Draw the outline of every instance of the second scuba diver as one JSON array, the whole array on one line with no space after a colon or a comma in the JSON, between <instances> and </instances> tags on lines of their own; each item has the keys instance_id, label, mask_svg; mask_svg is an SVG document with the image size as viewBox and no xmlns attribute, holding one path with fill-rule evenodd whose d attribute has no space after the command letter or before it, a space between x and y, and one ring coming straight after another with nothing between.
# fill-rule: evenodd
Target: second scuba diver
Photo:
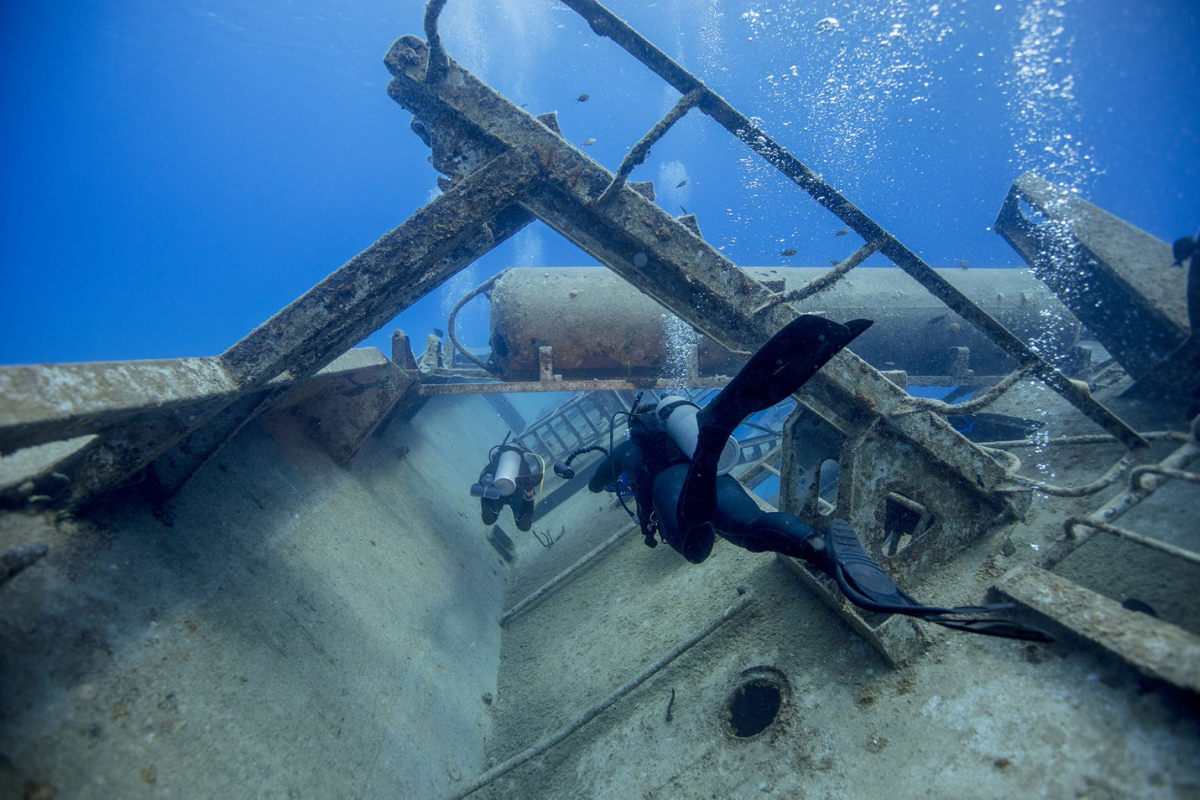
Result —
<instances>
[{"instance_id":1,"label":"second scuba diver","mask_svg":"<svg viewBox=\"0 0 1200 800\"><path fill-rule=\"evenodd\" d=\"M539 456L515 444L509 444L507 435L504 441L490 450L488 463L483 469L476 483L471 486L471 494L480 498L482 522L487 525L493 525L497 520L500 512L506 505L511 508L517 528L524 532L531 529L537 501L534 492L543 483L544 469Z\"/></svg>"},{"instance_id":2,"label":"second scuba diver","mask_svg":"<svg viewBox=\"0 0 1200 800\"><path fill-rule=\"evenodd\" d=\"M771 551L806 561L834 579L850 602L869 611L905 614L956 629L1002 637L1046 641L1046 633L1012 622L982 615L1012 607L1002 605L945 608L925 606L899 588L866 551L849 523L835 519L820 533L792 514L762 511L738 481L723 472L721 461L735 429L750 415L769 408L794 393L831 358L873 323L868 320L854 320L842 325L818 316L802 315L787 325L758 350L724 389L702 409L678 397L634 408L629 414L629 438L609 451L588 483L594 493L617 487L618 496L630 485L637 505L636 518L649 546L656 546L656 535L692 563L701 563L710 555L717 535L752 552ZM568 480L573 474L568 461L555 464L555 472Z\"/></svg>"}]
</instances>

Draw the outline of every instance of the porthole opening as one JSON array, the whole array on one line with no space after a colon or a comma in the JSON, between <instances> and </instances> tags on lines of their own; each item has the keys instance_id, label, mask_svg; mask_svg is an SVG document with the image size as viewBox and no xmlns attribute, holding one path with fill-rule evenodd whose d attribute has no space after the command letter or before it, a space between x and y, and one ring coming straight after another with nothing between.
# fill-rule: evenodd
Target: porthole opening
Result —
<instances>
[{"instance_id":1,"label":"porthole opening","mask_svg":"<svg viewBox=\"0 0 1200 800\"><path fill-rule=\"evenodd\" d=\"M779 687L769 680L762 678L754 678L735 689L729 703L729 724L733 735L740 738L750 737L762 732L774 722L780 710L783 698Z\"/></svg>"}]
</instances>

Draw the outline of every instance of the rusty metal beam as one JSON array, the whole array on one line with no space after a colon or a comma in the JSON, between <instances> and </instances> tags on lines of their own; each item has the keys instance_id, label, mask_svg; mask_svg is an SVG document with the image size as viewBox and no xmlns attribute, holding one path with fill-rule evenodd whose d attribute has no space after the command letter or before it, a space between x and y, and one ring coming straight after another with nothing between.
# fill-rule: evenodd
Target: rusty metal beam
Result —
<instances>
[{"instance_id":1,"label":"rusty metal beam","mask_svg":"<svg viewBox=\"0 0 1200 800\"><path fill-rule=\"evenodd\" d=\"M144 479L156 485L161 496L171 496L247 422L283 398L295 401L314 393L350 390L376 379L381 368L401 376L400 381L415 382L415 372L396 367L376 348L361 348L349 351L305 381L297 383L288 372L255 389L235 390L222 371L213 368L214 359L185 359L148 362L105 362L89 364L22 367L17 373L24 387L12 409L5 407L4 412L18 414L27 408L33 416L53 408L63 409L61 419L42 419L23 433L50 436L44 441L57 441L76 436L105 433L124 426L136 428L161 425L165 417L186 418L198 415L216 403L227 403L210 421L159 456ZM81 449L28 475L37 493L59 500L69 480L51 476L51 471L67 477L86 450ZM19 491L11 487L0 491L0 503L21 505L26 501ZM302 394L294 398L287 393L299 383Z\"/></svg>"},{"instance_id":2,"label":"rusty metal beam","mask_svg":"<svg viewBox=\"0 0 1200 800\"><path fill-rule=\"evenodd\" d=\"M1116 537L1200 566L1200 554L1150 537L1141 535L1121 528L1117 526L1084 517L1074 516L1068 518L1064 524L1068 538L1074 538L1077 527L1086 527L1107 533Z\"/></svg>"},{"instance_id":3,"label":"rusty metal beam","mask_svg":"<svg viewBox=\"0 0 1200 800\"><path fill-rule=\"evenodd\" d=\"M679 381L664 379L642 381L606 380L551 381L440 384L422 383L418 389L419 395L425 397L444 395L462 395L506 393L569 392L664 390L678 389ZM688 382L690 388L721 388L729 382L727 377L702 378L694 382Z\"/></svg>"},{"instance_id":4,"label":"rusty metal beam","mask_svg":"<svg viewBox=\"0 0 1200 800\"><path fill-rule=\"evenodd\" d=\"M217 358L187 358L183 359L0 367L0 396L5 400L0 406L0 454L6 455L18 449L100 432L151 411L196 404L202 400L237 395L238 387Z\"/></svg>"},{"instance_id":5,"label":"rusty metal beam","mask_svg":"<svg viewBox=\"0 0 1200 800\"><path fill-rule=\"evenodd\" d=\"M1026 173L1012 183L994 227L1032 269L1035 275L1046 283L1134 378L1139 378L1181 344L1188 334L1185 270L1170 267L1173 257L1170 245L1032 173ZM1037 223L1021 212L1021 201L1043 219Z\"/></svg>"},{"instance_id":6,"label":"rusty metal beam","mask_svg":"<svg viewBox=\"0 0 1200 800\"><path fill-rule=\"evenodd\" d=\"M1132 664L1145 673L1193 693L1200 692L1200 638L1176 626L1142 613L1126 610L1119 603L1027 563L1007 573L994 587L1000 594Z\"/></svg>"},{"instance_id":7,"label":"rusty metal beam","mask_svg":"<svg viewBox=\"0 0 1200 800\"><path fill-rule=\"evenodd\" d=\"M228 350L219 359L224 370L239 392L261 387L286 370L297 380L315 373L428 292L529 223L532 217L513 202L537 174L524 153L505 153L444 193ZM225 409L236 395L227 395L181 411L172 409L141 425L127 425L93 441L73 458L67 474L72 479L61 502L78 507L121 485Z\"/></svg>"},{"instance_id":8,"label":"rusty metal beam","mask_svg":"<svg viewBox=\"0 0 1200 800\"><path fill-rule=\"evenodd\" d=\"M429 204L226 351L221 357L228 372L242 385L259 384L288 369L300 377L315 372L509 236L531 221L528 215L512 209L515 201L535 181L536 169L524 152L505 152ZM495 229L489 223L499 216Z\"/></svg>"},{"instance_id":9,"label":"rusty metal beam","mask_svg":"<svg viewBox=\"0 0 1200 800\"><path fill-rule=\"evenodd\" d=\"M470 152L476 147L492 153L497 148L526 154L541 176L521 200L523 206L558 232L730 350L747 355L796 314L779 307L754 318L741 307L749 296L760 306L771 293L668 214L627 186L600 210L594 203L614 176L564 140L560 135L518 107L451 60L446 81L434 88L424 84L426 46L420 39L407 35L396 42L384 60L395 79L388 86L389 95L423 122L433 119L435 154L439 145L460 154L460 160L479 159ZM466 137L452 147L448 140L455 134Z\"/></svg>"},{"instance_id":10,"label":"rusty metal beam","mask_svg":"<svg viewBox=\"0 0 1200 800\"><path fill-rule=\"evenodd\" d=\"M152 480L163 500L172 497L184 484L249 422L264 413L298 409L295 414L305 420L318 419L319 423L309 432L329 455L341 464L349 460L418 377L417 371L400 368L374 347L350 350L308 379L286 392L268 390L247 392L151 464L147 480ZM278 377L267 387L283 388Z\"/></svg>"},{"instance_id":11,"label":"rusty metal beam","mask_svg":"<svg viewBox=\"0 0 1200 800\"><path fill-rule=\"evenodd\" d=\"M797 314L784 303L756 313L773 293L643 196L626 187L602 208L594 201L612 181L612 174L451 60L445 81L435 89L424 84L425 43L409 35L396 42L384 60L395 79L388 86L389 95L421 120L435 120L479 141L480 147L526 153L541 176L519 200L529 211L684 320L733 352L748 355ZM909 396L852 353L843 350L809 385L825 385L827 402L858 416L863 424L882 415L887 426L974 490L989 495L1008 482L1006 472L991 458L963 438L944 421L929 414L894 415ZM461 160L472 160L470 140L455 142L435 136L435 145L460 154ZM1000 507L1007 506L1009 498L991 497Z\"/></svg>"},{"instance_id":12,"label":"rusty metal beam","mask_svg":"<svg viewBox=\"0 0 1200 800\"><path fill-rule=\"evenodd\" d=\"M1124 492L1114 497L1083 519L1110 525L1128 511L1149 497L1159 488L1171 479L1170 472L1185 470L1200 457L1200 415L1193 420L1188 440L1157 464L1163 470L1153 471L1142 470L1131 476L1129 488ZM1089 540L1098 528L1076 525L1073 517L1065 526L1065 536L1046 549L1039 560L1039 566L1050 570Z\"/></svg>"},{"instance_id":13,"label":"rusty metal beam","mask_svg":"<svg viewBox=\"0 0 1200 800\"><path fill-rule=\"evenodd\" d=\"M1030 368L1031 372L1083 413L1131 449L1149 447L1128 425L1046 361L937 273L930 266L824 180L698 79L664 54L627 24L595 0L561 0L585 19L594 32L615 42L683 94L703 89L698 107L838 217L870 246L875 246L895 264L923 285L935 296L987 336L1019 364Z\"/></svg>"}]
</instances>

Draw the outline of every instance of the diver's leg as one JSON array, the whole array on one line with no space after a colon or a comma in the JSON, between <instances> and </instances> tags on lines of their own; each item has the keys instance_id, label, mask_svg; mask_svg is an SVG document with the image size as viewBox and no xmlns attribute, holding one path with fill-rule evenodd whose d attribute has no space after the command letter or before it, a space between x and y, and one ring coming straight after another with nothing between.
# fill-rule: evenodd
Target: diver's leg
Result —
<instances>
[{"instance_id":1,"label":"diver's leg","mask_svg":"<svg viewBox=\"0 0 1200 800\"><path fill-rule=\"evenodd\" d=\"M481 517L484 524L491 525L495 523L498 518L500 509L503 505L502 500L484 497L480 499L481 507Z\"/></svg>"},{"instance_id":2,"label":"diver's leg","mask_svg":"<svg viewBox=\"0 0 1200 800\"><path fill-rule=\"evenodd\" d=\"M521 531L526 532L530 530L532 525L535 502L533 498L526 498L519 489L512 497L513 498L510 503L517 529Z\"/></svg>"},{"instance_id":3,"label":"diver's leg","mask_svg":"<svg viewBox=\"0 0 1200 800\"><path fill-rule=\"evenodd\" d=\"M653 506L658 522L661 538L690 562L697 564L702 562L710 555L715 539L715 533L711 527L689 531L681 526L678 514L679 496L688 474L688 464L680 463L664 470L654 479L653 492Z\"/></svg>"},{"instance_id":4,"label":"diver's leg","mask_svg":"<svg viewBox=\"0 0 1200 800\"><path fill-rule=\"evenodd\" d=\"M779 331L754 354L727 386L698 413L699 437L687 479L680 494L678 514L684 527L711 526L716 506L715 478L720 456L728 437L748 415L771 407L795 392L838 352L872 324L867 320L855 320L843 325L812 315L802 315Z\"/></svg>"},{"instance_id":5,"label":"diver's leg","mask_svg":"<svg viewBox=\"0 0 1200 800\"><path fill-rule=\"evenodd\" d=\"M823 563L823 550L820 534L794 516L778 512L763 512L744 487L733 477L726 475L716 478L715 532L735 544L753 552L771 551L807 560L828 572ZM654 502L663 539L692 563L700 563L710 555L715 540L713 526L683 529L678 518L676 498L687 476L687 465L681 464L665 470L655 481Z\"/></svg>"},{"instance_id":6,"label":"diver's leg","mask_svg":"<svg viewBox=\"0 0 1200 800\"><path fill-rule=\"evenodd\" d=\"M829 523L823 536L794 515L778 512L763 512L740 483L726 474L716 479L716 526L723 538L754 552L772 551L804 560L838 580L845 585L843 590L853 602L868 608L872 605L905 608L918 605L903 593L864 549L852 527L841 519Z\"/></svg>"},{"instance_id":7,"label":"diver's leg","mask_svg":"<svg viewBox=\"0 0 1200 800\"><path fill-rule=\"evenodd\" d=\"M717 477L717 506L714 519L718 534L737 545L753 552L774 552L808 561L823 569L821 535L794 515L777 512L764 512L744 487L729 475Z\"/></svg>"}]
</instances>

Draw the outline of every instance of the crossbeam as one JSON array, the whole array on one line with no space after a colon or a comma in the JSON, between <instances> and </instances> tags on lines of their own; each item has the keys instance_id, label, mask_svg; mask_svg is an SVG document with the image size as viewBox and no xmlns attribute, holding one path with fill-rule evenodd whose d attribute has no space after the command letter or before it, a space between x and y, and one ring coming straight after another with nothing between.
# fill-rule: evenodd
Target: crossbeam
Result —
<instances>
[{"instance_id":1,"label":"crossbeam","mask_svg":"<svg viewBox=\"0 0 1200 800\"><path fill-rule=\"evenodd\" d=\"M1011 357L1130 449L1149 447L1123 420L1097 401L1083 388L1075 384L937 273L924 261L812 170L802 163L740 112L596 0L561 0L585 19L595 33L616 43L661 77L683 95L701 91L697 107L725 128L840 219L867 243L872 245L995 343Z\"/></svg>"},{"instance_id":2,"label":"crossbeam","mask_svg":"<svg viewBox=\"0 0 1200 800\"><path fill-rule=\"evenodd\" d=\"M536 168L521 152L510 152L482 165L467 179L452 187L226 351L219 359L231 390L199 403L165 411L142 424L121 426L84 447L61 470L71 479L60 502L69 507L79 507L122 484L230 406L242 392L264 386L286 371L291 382L314 374L433 289L532 221L531 215L513 202L535 178ZM227 437L219 437L213 446L220 446Z\"/></svg>"},{"instance_id":3,"label":"crossbeam","mask_svg":"<svg viewBox=\"0 0 1200 800\"><path fill-rule=\"evenodd\" d=\"M595 201L613 181L613 175L563 139L556 131L516 106L453 61L448 61L444 76L435 87L425 83L426 44L415 36L404 36L395 43L384 60L394 78L388 88L389 95L412 113L431 137L437 165L440 153L456 153L460 160L471 160L473 147L525 154L539 174L518 201L524 208L655 300L727 349L746 357L797 315L786 303L762 308L774 293L719 253L694 232L628 186L602 206ZM822 387L824 400L869 424L882 417L885 425L1002 508L1010 501L992 494L1008 482L1005 470L940 419L928 414L895 415L909 395L852 353L840 352L810 385Z\"/></svg>"}]
</instances>

